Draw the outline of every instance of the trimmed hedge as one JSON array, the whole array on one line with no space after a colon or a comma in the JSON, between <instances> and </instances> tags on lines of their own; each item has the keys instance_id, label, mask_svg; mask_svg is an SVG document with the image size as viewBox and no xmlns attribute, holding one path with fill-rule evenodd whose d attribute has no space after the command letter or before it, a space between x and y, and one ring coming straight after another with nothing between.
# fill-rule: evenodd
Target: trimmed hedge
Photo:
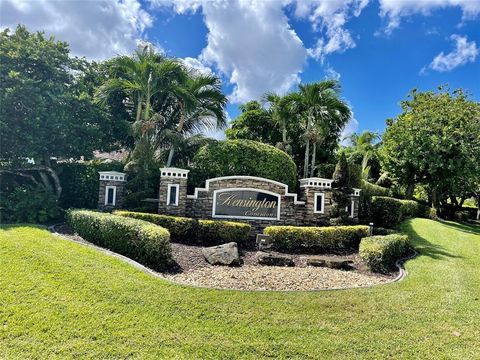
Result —
<instances>
[{"instance_id":1,"label":"trimmed hedge","mask_svg":"<svg viewBox=\"0 0 480 360\"><path fill-rule=\"evenodd\" d=\"M343 252L358 249L361 238L368 236L368 226L359 225L353 226L340 226L318 227L273 226L265 228L264 233L270 236L273 248L280 251L305 251L310 253Z\"/></svg>"},{"instance_id":2,"label":"trimmed hedge","mask_svg":"<svg viewBox=\"0 0 480 360\"><path fill-rule=\"evenodd\" d=\"M402 258L408 252L408 236L400 234L390 234L391 235L365 237L361 240L359 252L361 258L371 271L386 273L394 269L396 261Z\"/></svg>"},{"instance_id":3,"label":"trimmed hedge","mask_svg":"<svg viewBox=\"0 0 480 360\"><path fill-rule=\"evenodd\" d=\"M274 146L251 140L225 140L213 142L204 146L198 151L193 160L193 166L189 178L194 185L199 186L207 179L221 176L244 175L261 177L277 181L288 185L291 191L295 190L297 179L297 169L295 164L290 155L279 149Z\"/></svg>"},{"instance_id":4,"label":"trimmed hedge","mask_svg":"<svg viewBox=\"0 0 480 360\"><path fill-rule=\"evenodd\" d=\"M113 213L119 216L143 220L166 228L170 232L171 242L185 242L194 237L197 227L197 220L189 218L148 213L128 211L118 210Z\"/></svg>"},{"instance_id":5,"label":"trimmed hedge","mask_svg":"<svg viewBox=\"0 0 480 360\"><path fill-rule=\"evenodd\" d=\"M72 229L83 238L88 241L118 253L124 255L156 270L161 270L167 267L172 261L170 239L170 235L167 229L144 221L122 217L106 213L84 210L69 210L67 213L68 222Z\"/></svg>"},{"instance_id":6,"label":"trimmed hedge","mask_svg":"<svg viewBox=\"0 0 480 360\"><path fill-rule=\"evenodd\" d=\"M231 242L236 242L241 246L247 246L251 229L250 224L226 221L202 220L198 220L198 226L196 236L198 242L203 245L216 245Z\"/></svg>"},{"instance_id":7,"label":"trimmed hedge","mask_svg":"<svg viewBox=\"0 0 480 360\"><path fill-rule=\"evenodd\" d=\"M249 224L227 221L199 220L190 218L155 214L124 211L115 211L114 214L120 216L133 218L148 221L166 228L170 231L172 241L182 243L200 245L217 245L230 242L236 242L240 245L247 245L251 229Z\"/></svg>"},{"instance_id":8,"label":"trimmed hedge","mask_svg":"<svg viewBox=\"0 0 480 360\"><path fill-rule=\"evenodd\" d=\"M373 221L376 226L389 228L393 228L406 218L421 217L430 217L430 208L415 201L411 200L403 200L390 197L375 196L370 200L369 212L371 221Z\"/></svg>"}]
</instances>

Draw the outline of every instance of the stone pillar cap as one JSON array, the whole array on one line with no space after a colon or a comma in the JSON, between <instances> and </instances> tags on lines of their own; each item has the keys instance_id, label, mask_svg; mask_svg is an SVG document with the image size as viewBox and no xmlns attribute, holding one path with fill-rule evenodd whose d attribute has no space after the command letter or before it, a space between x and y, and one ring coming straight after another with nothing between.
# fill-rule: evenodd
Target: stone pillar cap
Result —
<instances>
[{"instance_id":1,"label":"stone pillar cap","mask_svg":"<svg viewBox=\"0 0 480 360\"><path fill-rule=\"evenodd\" d=\"M189 170L179 168L171 167L167 167L163 168L160 168L161 176L163 178L185 178L185 180L188 176Z\"/></svg>"},{"instance_id":2,"label":"stone pillar cap","mask_svg":"<svg viewBox=\"0 0 480 360\"><path fill-rule=\"evenodd\" d=\"M333 180L331 179L316 177L310 177L312 178L308 178L300 179L300 187L318 187L331 188Z\"/></svg>"},{"instance_id":3,"label":"stone pillar cap","mask_svg":"<svg viewBox=\"0 0 480 360\"><path fill-rule=\"evenodd\" d=\"M119 172L115 171L100 171L99 173L100 177L99 178L100 180L109 181L126 181L126 173Z\"/></svg>"}]
</instances>

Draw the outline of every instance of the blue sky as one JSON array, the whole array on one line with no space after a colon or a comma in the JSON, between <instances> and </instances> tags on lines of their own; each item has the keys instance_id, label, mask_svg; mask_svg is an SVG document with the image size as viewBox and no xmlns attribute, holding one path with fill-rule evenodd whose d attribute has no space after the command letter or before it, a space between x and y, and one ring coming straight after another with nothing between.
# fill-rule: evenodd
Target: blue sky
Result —
<instances>
[{"instance_id":1,"label":"blue sky","mask_svg":"<svg viewBox=\"0 0 480 360\"><path fill-rule=\"evenodd\" d=\"M352 18L347 27L354 38L356 46L341 52L329 54L323 61L312 58L307 59L300 75L301 82L312 82L331 76L331 70L339 74L344 96L353 108L359 132L365 129L383 131L386 119L400 113L399 101L405 98L410 89L417 88L424 90L435 89L438 85L448 83L451 88L462 87L470 91L475 99L480 99L480 55L472 61L448 71L437 71L427 67L440 52L447 54L455 50L455 41L449 37L455 34L466 37L468 42L480 43L480 18L462 22L462 10L459 6L433 10L428 16L421 14L414 14L403 20L400 26L388 35L381 32L386 26L386 20L379 16L379 3L373 2L363 9L360 16ZM204 22L204 14L200 11L178 14L170 7L155 10L156 26L149 29L147 33L150 40L156 42L172 56L197 58L207 45L207 36L209 31ZM307 19L296 19L291 8L287 7L284 10L291 27L297 34L308 49L314 46L320 34L313 31L311 22ZM229 114L233 119L238 113L237 104L230 104L228 108ZM225 91L231 94L233 86L225 79Z\"/></svg>"},{"instance_id":2,"label":"blue sky","mask_svg":"<svg viewBox=\"0 0 480 360\"><path fill-rule=\"evenodd\" d=\"M466 88L476 100L480 100L480 0L231 0L153 0L69 1L24 1L0 0L0 27L12 27L21 22L33 30L42 30L70 43L73 54L99 60L121 53L131 53L140 40L150 42L169 55L185 59L186 63L202 71L213 72L222 77L225 92L229 95L228 113L232 119L238 114L238 104L258 97L265 91L284 93L295 89L298 83L313 82L329 77L339 77L343 90L343 95L353 108L355 119L348 125L347 132L369 129L383 131L386 119L400 113L399 103L413 87L426 90L448 83L451 88Z\"/></svg>"}]
</instances>

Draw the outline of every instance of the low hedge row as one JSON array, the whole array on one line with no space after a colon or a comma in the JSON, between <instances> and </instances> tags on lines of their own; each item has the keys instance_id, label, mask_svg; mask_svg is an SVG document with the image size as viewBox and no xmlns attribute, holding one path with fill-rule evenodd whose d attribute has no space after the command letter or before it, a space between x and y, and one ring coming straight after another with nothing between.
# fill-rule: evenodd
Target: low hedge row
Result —
<instances>
[{"instance_id":1,"label":"low hedge row","mask_svg":"<svg viewBox=\"0 0 480 360\"><path fill-rule=\"evenodd\" d=\"M361 238L368 236L368 226L360 225L352 226L339 226L317 227L274 226L271 226L264 229L264 233L269 235L274 249L280 251L303 251L311 253L323 253L330 252L335 253L353 250L357 250L360 242Z\"/></svg>"},{"instance_id":2,"label":"low hedge row","mask_svg":"<svg viewBox=\"0 0 480 360\"><path fill-rule=\"evenodd\" d=\"M200 245L216 245L231 242L236 242L240 245L247 245L251 229L249 224L227 221L199 220L190 218L155 214L124 211L115 211L114 214L120 216L144 220L164 227L170 231L172 241L182 243Z\"/></svg>"},{"instance_id":3,"label":"low hedge row","mask_svg":"<svg viewBox=\"0 0 480 360\"><path fill-rule=\"evenodd\" d=\"M84 210L69 210L67 213L67 220L72 229L83 238L88 241L128 257L156 270L161 270L167 267L170 263L172 259L171 255L170 234L168 230L164 228L144 221L122 217L106 213Z\"/></svg>"},{"instance_id":4,"label":"low hedge row","mask_svg":"<svg viewBox=\"0 0 480 360\"><path fill-rule=\"evenodd\" d=\"M359 253L361 258L371 271L385 273L394 269L396 261L402 258L408 252L408 236L400 234L389 234L391 235L377 236L372 236L363 238L360 243Z\"/></svg>"},{"instance_id":5,"label":"low hedge row","mask_svg":"<svg viewBox=\"0 0 480 360\"><path fill-rule=\"evenodd\" d=\"M411 200L403 200L390 197L375 196L370 200L369 211L370 219L374 222L375 226L390 228L393 228L406 218L419 217L430 217L430 208L415 201Z\"/></svg>"}]
</instances>

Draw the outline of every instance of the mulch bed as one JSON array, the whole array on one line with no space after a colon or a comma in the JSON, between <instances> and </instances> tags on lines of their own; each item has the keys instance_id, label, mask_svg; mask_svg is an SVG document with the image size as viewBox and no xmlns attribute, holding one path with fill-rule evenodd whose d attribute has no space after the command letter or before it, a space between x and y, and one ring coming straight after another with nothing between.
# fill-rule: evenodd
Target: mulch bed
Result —
<instances>
[{"instance_id":1,"label":"mulch bed","mask_svg":"<svg viewBox=\"0 0 480 360\"><path fill-rule=\"evenodd\" d=\"M312 255L294 254L287 254L294 259L295 267L265 266L258 264L257 257L260 253L256 251L241 251L243 265L239 267L213 266L207 263L202 253L202 247L176 243L172 243L172 255L176 264L167 272L163 273L164 277L175 282L202 287L245 290L314 290L336 288L359 287L369 286L388 282L392 280L396 274L387 275L375 274L368 271L360 260L358 254L343 255L327 254L321 256L337 257L354 261L352 271L347 271L318 267L307 266L307 259ZM88 243L78 235L74 234L67 225L56 225L54 230L65 237L78 242Z\"/></svg>"}]
</instances>

